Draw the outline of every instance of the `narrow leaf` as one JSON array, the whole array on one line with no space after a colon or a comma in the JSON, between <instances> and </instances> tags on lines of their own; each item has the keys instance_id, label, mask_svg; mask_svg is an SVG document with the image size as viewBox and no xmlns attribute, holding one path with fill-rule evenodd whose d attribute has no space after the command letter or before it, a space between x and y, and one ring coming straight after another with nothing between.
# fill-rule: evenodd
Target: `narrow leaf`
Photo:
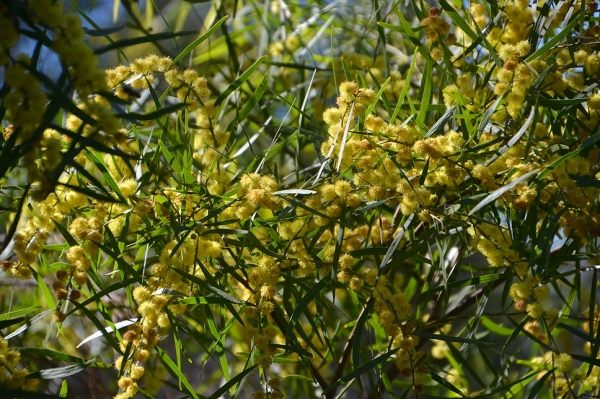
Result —
<instances>
[{"instance_id":1,"label":"narrow leaf","mask_svg":"<svg viewBox=\"0 0 600 399\"><path fill-rule=\"evenodd\" d=\"M196 276L190 274L176 268L172 268L172 270L188 279L203 288L211 292L227 301L227 302L241 305L245 305L252 306L252 304L250 303L234 297L228 294L220 289L209 284L205 281L201 279Z\"/></svg>"},{"instance_id":2,"label":"narrow leaf","mask_svg":"<svg viewBox=\"0 0 600 399\"><path fill-rule=\"evenodd\" d=\"M267 56L263 56L257 60L241 75L233 82L227 87L227 89L222 92L215 101L215 106L219 106L231 93L242 85L250 76L257 68L260 64L268 58Z\"/></svg>"},{"instance_id":3,"label":"narrow leaf","mask_svg":"<svg viewBox=\"0 0 600 399\"><path fill-rule=\"evenodd\" d=\"M52 313L54 311L52 310L47 310L37 315L30 320L24 325L16 330L12 333L4 337L6 341L7 340L25 331L31 326L48 314Z\"/></svg>"},{"instance_id":4,"label":"narrow leaf","mask_svg":"<svg viewBox=\"0 0 600 399\"><path fill-rule=\"evenodd\" d=\"M78 344L76 348L78 348L90 341L103 336L112 332L113 332L113 328L109 326L102 331L97 331L84 339ZM136 318L122 321L114 324L116 329L120 329L128 326L137 322L139 320Z\"/></svg>"},{"instance_id":5,"label":"narrow leaf","mask_svg":"<svg viewBox=\"0 0 600 399\"><path fill-rule=\"evenodd\" d=\"M314 286L307 293L302 299L294 311L289 321L286 332L286 344L289 346L290 340L293 336L293 330L300 316L313 299L318 295L329 282L329 277L324 277Z\"/></svg>"},{"instance_id":6,"label":"narrow leaf","mask_svg":"<svg viewBox=\"0 0 600 399\"><path fill-rule=\"evenodd\" d=\"M499 198L505 193L513 188L523 181L528 179L539 171L539 169L536 169L521 176L510 183L496 190L491 193L483 200L474 207L468 214L468 216L471 216L485 206L493 202Z\"/></svg>"},{"instance_id":7,"label":"narrow leaf","mask_svg":"<svg viewBox=\"0 0 600 399\"><path fill-rule=\"evenodd\" d=\"M249 373L258 365L254 365L246 369L237 375L212 394L208 399L216 399L220 398L234 385L238 383Z\"/></svg>"},{"instance_id":8,"label":"narrow leaf","mask_svg":"<svg viewBox=\"0 0 600 399\"><path fill-rule=\"evenodd\" d=\"M297 346L278 344L269 344L269 346L285 350L286 351L294 352L307 357L313 357L311 353L305 349Z\"/></svg>"},{"instance_id":9,"label":"narrow leaf","mask_svg":"<svg viewBox=\"0 0 600 399\"><path fill-rule=\"evenodd\" d=\"M566 330L580 338L591 343L591 344L600 346L600 340L585 333L575 328L563 323L558 323L557 326Z\"/></svg>"},{"instance_id":10,"label":"narrow leaf","mask_svg":"<svg viewBox=\"0 0 600 399\"><path fill-rule=\"evenodd\" d=\"M15 324L17 324L21 322L26 319L24 317L20 317L20 318L5 320L0 321L0 329L3 329Z\"/></svg>"},{"instance_id":11,"label":"narrow leaf","mask_svg":"<svg viewBox=\"0 0 600 399\"><path fill-rule=\"evenodd\" d=\"M191 52L195 48L214 33L229 17L229 14L217 21L214 26L210 28L207 32L191 43L174 58L171 64L171 66L177 63Z\"/></svg>"},{"instance_id":12,"label":"narrow leaf","mask_svg":"<svg viewBox=\"0 0 600 399\"><path fill-rule=\"evenodd\" d=\"M456 107L457 106L453 105L441 116L429 130L426 134L425 138L429 137L437 133L438 130L449 120L450 120L452 114L456 108Z\"/></svg>"},{"instance_id":13,"label":"narrow leaf","mask_svg":"<svg viewBox=\"0 0 600 399\"><path fill-rule=\"evenodd\" d=\"M272 193L275 195L308 195L315 194L318 192L313 190L299 189L288 189L286 190L280 190Z\"/></svg>"},{"instance_id":14,"label":"narrow leaf","mask_svg":"<svg viewBox=\"0 0 600 399\"><path fill-rule=\"evenodd\" d=\"M528 118L523 125L519 130L509 141L509 142L500 149L498 151L492 158L486 162L486 166L490 165L509 149L517 143L521 138L527 130L532 123L534 118L536 109L532 107L530 114Z\"/></svg>"},{"instance_id":15,"label":"narrow leaf","mask_svg":"<svg viewBox=\"0 0 600 399\"><path fill-rule=\"evenodd\" d=\"M340 385L368 372L387 360L389 358L396 352L390 351L370 361L346 375L342 377L337 381L331 384L323 391L323 395L327 394L335 389Z\"/></svg>"},{"instance_id":16,"label":"narrow leaf","mask_svg":"<svg viewBox=\"0 0 600 399\"><path fill-rule=\"evenodd\" d=\"M166 32L155 34L145 34L142 36L135 38L125 39L111 43L98 49L94 51L98 55L117 49L122 49L122 48L139 44L146 43L157 42L155 41L170 39L181 36L190 35L196 33L195 31L184 31L180 32Z\"/></svg>"},{"instance_id":17,"label":"narrow leaf","mask_svg":"<svg viewBox=\"0 0 600 399\"><path fill-rule=\"evenodd\" d=\"M63 367L48 369L39 370L39 371L31 373L26 378L43 379L49 379L62 378L76 374L83 370L95 362L95 358L83 364L73 365Z\"/></svg>"},{"instance_id":18,"label":"narrow leaf","mask_svg":"<svg viewBox=\"0 0 600 399\"><path fill-rule=\"evenodd\" d=\"M181 383L187 388L187 392L195 399L201 399L198 395L194 390L192 386L186 377L169 356L168 354L163 351L160 347L156 347L156 351L159 357L163 362L166 368L176 375L181 385Z\"/></svg>"}]
</instances>

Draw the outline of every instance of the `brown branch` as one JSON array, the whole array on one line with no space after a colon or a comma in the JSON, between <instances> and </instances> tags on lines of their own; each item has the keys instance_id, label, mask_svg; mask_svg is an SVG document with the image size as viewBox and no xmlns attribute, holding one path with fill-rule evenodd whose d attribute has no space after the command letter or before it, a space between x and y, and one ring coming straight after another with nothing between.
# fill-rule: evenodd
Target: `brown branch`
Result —
<instances>
[{"instance_id":1,"label":"brown branch","mask_svg":"<svg viewBox=\"0 0 600 399\"><path fill-rule=\"evenodd\" d=\"M332 380L334 383L340 379L343 373L344 368L352 351L353 342L356 336L356 331L358 327L358 323L354 325L354 326L349 336L345 346L342 354L338 362L338 365L335 372ZM360 313L357 320L361 320L360 319L370 306L374 299L371 295L367 300ZM331 392L335 394L335 390Z\"/></svg>"}]
</instances>

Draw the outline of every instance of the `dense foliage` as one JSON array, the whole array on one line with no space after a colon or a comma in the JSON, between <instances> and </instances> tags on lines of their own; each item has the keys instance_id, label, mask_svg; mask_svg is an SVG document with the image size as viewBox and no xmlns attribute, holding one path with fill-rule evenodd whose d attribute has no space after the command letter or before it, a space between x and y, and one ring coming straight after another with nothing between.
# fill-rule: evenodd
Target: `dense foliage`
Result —
<instances>
[{"instance_id":1,"label":"dense foliage","mask_svg":"<svg viewBox=\"0 0 600 399\"><path fill-rule=\"evenodd\" d=\"M85 388L103 397L279 398L298 394L307 397L597 397L600 393L600 312L597 301L600 219L600 88L600 14L595 1L440 1L435 6L417 1L290 1L136 2L124 0L114 2L115 27L97 25L92 16L94 4L48 0L1 0L0 5L0 130L0 299L0 392L2 397L83 397ZM47 58L56 59L50 72Z\"/></svg>"}]
</instances>

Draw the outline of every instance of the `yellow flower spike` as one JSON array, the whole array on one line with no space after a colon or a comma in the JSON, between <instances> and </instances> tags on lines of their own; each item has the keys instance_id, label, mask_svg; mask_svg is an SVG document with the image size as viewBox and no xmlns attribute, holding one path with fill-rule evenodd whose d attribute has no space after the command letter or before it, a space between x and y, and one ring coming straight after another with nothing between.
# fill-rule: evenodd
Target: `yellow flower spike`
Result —
<instances>
[{"instance_id":1,"label":"yellow flower spike","mask_svg":"<svg viewBox=\"0 0 600 399\"><path fill-rule=\"evenodd\" d=\"M365 281L361 278L357 277L352 277L349 282L349 288L354 291L359 291L362 289L364 282Z\"/></svg>"},{"instance_id":2,"label":"yellow flower spike","mask_svg":"<svg viewBox=\"0 0 600 399\"><path fill-rule=\"evenodd\" d=\"M596 54L592 54L594 55L589 55L586 59L584 63L584 68L586 73L590 75L594 75L597 74L600 69L600 57Z\"/></svg>"},{"instance_id":3,"label":"yellow flower spike","mask_svg":"<svg viewBox=\"0 0 600 399\"><path fill-rule=\"evenodd\" d=\"M262 354L264 355L260 355L256 361L256 365L257 363L261 368L266 369L264 370L269 369L273 362L273 358L272 356L267 354Z\"/></svg>"},{"instance_id":4,"label":"yellow flower spike","mask_svg":"<svg viewBox=\"0 0 600 399\"><path fill-rule=\"evenodd\" d=\"M595 94L591 96L587 102L587 105L590 110L599 110L600 108L600 94Z\"/></svg>"},{"instance_id":5,"label":"yellow flower spike","mask_svg":"<svg viewBox=\"0 0 600 399\"><path fill-rule=\"evenodd\" d=\"M143 366L139 366L133 365L132 367L131 365L130 374L131 378L136 379L136 380L141 378L144 374L145 370Z\"/></svg>"},{"instance_id":6,"label":"yellow flower spike","mask_svg":"<svg viewBox=\"0 0 600 399\"><path fill-rule=\"evenodd\" d=\"M544 310L542 305L538 302L534 302L534 303L527 304L526 309L528 316L534 319L538 318L543 314Z\"/></svg>"},{"instance_id":7,"label":"yellow flower spike","mask_svg":"<svg viewBox=\"0 0 600 399\"><path fill-rule=\"evenodd\" d=\"M565 373L563 372L568 372L572 370L573 360L571 356L565 353L563 353L554 358L554 363L558 372Z\"/></svg>"},{"instance_id":8,"label":"yellow flower spike","mask_svg":"<svg viewBox=\"0 0 600 399\"><path fill-rule=\"evenodd\" d=\"M348 103L353 102L356 96L359 89L359 85L355 82L348 82L348 81L341 84L340 85L340 95L346 103Z\"/></svg>"},{"instance_id":9,"label":"yellow flower spike","mask_svg":"<svg viewBox=\"0 0 600 399\"><path fill-rule=\"evenodd\" d=\"M336 195L343 199L349 194L352 188L349 182L344 180L337 180L334 186L334 190Z\"/></svg>"}]
</instances>

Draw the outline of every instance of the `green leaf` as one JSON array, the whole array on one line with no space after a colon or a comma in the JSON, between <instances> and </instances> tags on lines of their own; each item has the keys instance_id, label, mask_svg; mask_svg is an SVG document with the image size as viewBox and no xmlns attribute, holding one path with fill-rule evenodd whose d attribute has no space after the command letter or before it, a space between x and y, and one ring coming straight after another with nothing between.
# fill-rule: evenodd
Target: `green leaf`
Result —
<instances>
[{"instance_id":1,"label":"green leaf","mask_svg":"<svg viewBox=\"0 0 600 399\"><path fill-rule=\"evenodd\" d=\"M53 219L52 220L53 222L58 231L59 231L65 240L71 247L79 245L78 244L78 243L75 239L68 231L64 226Z\"/></svg>"},{"instance_id":2,"label":"green leaf","mask_svg":"<svg viewBox=\"0 0 600 399\"><path fill-rule=\"evenodd\" d=\"M55 359L62 361L73 363L84 364L89 361L81 358L69 355L65 353L43 348L25 347L12 348L16 350L23 353L32 353L41 356L49 357ZM110 364L108 364L96 362L92 365L97 368L109 368L114 367Z\"/></svg>"},{"instance_id":3,"label":"green leaf","mask_svg":"<svg viewBox=\"0 0 600 399\"><path fill-rule=\"evenodd\" d=\"M573 180L575 181L578 187L591 187L600 188L600 181L594 178L587 176L581 175L577 175L569 174L568 176Z\"/></svg>"},{"instance_id":4,"label":"green leaf","mask_svg":"<svg viewBox=\"0 0 600 399\"><path fill-rule=\"evenodd\" d=\"M123 203L126 203L127 201L124 196L121 192L117 184L114 180L102 158L96 154L95 154L90 151L84 151L85 155L87 159L94 163L97 169L102 175L108 185Z\"/></svg>"},{"instance_id":5,"label":"green leaf","mask_svg":"<svg viewBox=\"0 0 600 399\"><path fill-rule=\"evenodd\" d=\"M362 337L364 330L365 324L368 318L371 314L372 305L375 303L371 299L367 304L360 316L354 329L354 336L352 344L352 364L355 370L360 367L360 359L361 351ZM356 381L358 381L360 385L360 379Z\"/></svg>"},{"instance_id":6,"label":"green leaf","mask_svg":"<svg viewBox=\"0 0 600 399\"><path fill-rule=\"evenodd\" d=\"M569 153L562 156L544 169L536 178L535 180L539 182L549 174L557 167L568 160L569 159L576 157L579 155L579 150L575 150L575 151Z\"/></svg>"},{"instance_id":7,"label":"green leaf","mask_svg":"<svg viewBox=\"0 0 600 399\"><path fill-rule=\"evenodd\" d=\"M371 113L375 108L378 102L384 93L385 89L390 82L392 77L388 77L385 81L381 86L372 102L369 106L365 112L365 115L370 115Z\"/></svg>"},{"instance_id":8,"label":"green leaf","mask_svg":"<svg viewBox=\"0 0 600 399\"><path fill-rule=\"evenodd\" d=\"M392 356L396 352L392 351L389 351L384 354L366 363L362 366L358 368L329 385L323 392L323 396L324 395L336 389L340 385L350 381L353 379L374 369L380 364L383 363Z\"/></svg>"},{"instance_id":9,"label":"green leaf","mask_svg":"<svg viewBox=\"0 0 600 399\"><path fill-rule=\"evenodd\" d=\"M21 219L21 213L25 204L25 201L29 198L28 194L31 184L27 184L23 192L23 194L19 200L12 223L6 234L3 238L3 242L0 248L0 254L4 251L11 241L16 231L18 225ZM0 179L4 176L0 175Z\"/></svg>"},{"instance_id":10,"label":"green leaf","mask_svg":"<svg viewBox=\"0 0 600 399\"><path fill-rule=\"evenodd\" d=\"M559 42L574 31L574 28L580 23L580 19L585 15L580 9L577 16L573 18L571 22L565 28L561 30L551 39L545 42L541 47L528 57L524 60L529 63L534 60L543 55L548 53L550 50L554 49Z\"/></svg>"},{"instance_id":11,"label":"green leaf","mask_svg":"<svg viewBox=\"0 0 600 399\"><path fill-rule=\"evenodd\" d=\"M245 121L258 103L261 98L267 86L268 78L266 74L258 87L254 92L251 97L248 101L240 111L235 120L237 123L241 123Z\"/></svg>"},{"instance_id":12,"label":"green leaf","mask_svg":"<svg viewBox=\"0 0 600 399\"><path fill-rule=\"evenodd\" d=\"M349 68L345 58L342 57L341 60L343 70L347 81L351 81L353 80L352 75ZM336 88L337 90L337 87Z\"/></svg>"},{"instance_id":13,"label":"green leaf","mask_svg":"<svg viewBox=\"0 0 600 399\"><path fill-rule=\"evenodd\" d=\"M56 368L39 370L39 371L31 373L26 378L41 379L49 379L62 378L70 376L78 373L86 368L95 362L95 359L82 364L68 366Z\"/></svg>"},{"instance_id":14,"label":"green leaf","mask_svg":"<svg viewBox=\"0 0 600 399\"><path fill-rule=\"evenodd\" d=\"M492 105L486 109L478 126L478 133L480 134L483 132L487 125L490 119L496 110L499 105L500 105L506 94L506 92L500 96L496 99Z\"/></svg>"},{"instance_id":15,"label":"green leaf","mask_svg":"<svg viewBox=\"0 0 600 399\"><path fill-rule=\"evenodd\" d=\"M435 373L432 372L431 375L432 379L438 383L439 384L447 388L457 394L461 397L465 397L464 393L457 388L455 386L439 376Z\"/></svg>"},{"instance_id":16,"label":"green leaf","mask_svg":"<svg viewBox=\"0 0 600 399\"><path fill-rule=\"evenodd\" d=\"M8 340L26 330L38 321L47 315L53 312L53 310L47 310L35 316L24 325L19 328L10 334L6 336L5 335L5 340Z\"/></svg>"},{"instance_id":17,"label":"green leaf","mask_svg":"<svg viewBox=\"0 0 600 399\"><path fill-rule=\"evenodd\" d=\"M407 73L403 87L401 92L398 98L398 102L395 109L390 121L395 124L396 123L396 119L399 114L403 104L404 100L408 93L409 88L411 85L412 76L413 76L417 62L418 57L413 57L411 64ZM401 18L403 18L400 13Z\"/></svg>"},{"instance_id":18,"label":"green leaf","mask_svg":"<svg viewBox=\"0 0 600 399\"><path fill-rule=\"evenodd\" d=\"M420 87L418 98L421 100L420 107L416 120L417 124L422 128L427 116L427 114L431 109L430 105L432 97L433 85L432 69L432 65L433 61L429 58L427 58L424 71L422 77L423 81Z\"/></svg>"},{"instance_id":19,"label":"green leaf","mask_svg":"<svg viewBox=\"0 0 600 399\"><path fill-rule=\"evenodd\" d=\"M554 375L553 371L548 371L535 383L530 392L528 396L528 399L535 399L540 391L541 391L544 385L546 380L552 375Z\"/></svg>"},{"instance_id":20,"label":"green leaf","mask_svg":"<svg viewBox=\"0 0 600 399\"><path fill-rule=\"evenodd\" d=\"M201 305L222 304L231 303L230 300L219 297L211 297L213 296L208 297L196 297L181 299L174 302L175 303L189 305L195 304L196 305Z\"/></svg>"},{"instance_id":21,"label":"green leaf","mask_svg":"<svg viewBox=\"0 0 600 399\"><path fill-rule=\"evenodd\" d=\"M96 293L91 297L80 303L72 302L75 308L66 313L67 316L79 309L85 308L88 304L96 303L102 298L107 297L113 292L123 288L129 287L138 282L141 281L141 276L139 277L133 277L110 285L106 288Z\"/></svg>"},{"instance_id":22,"label":"green leaf","mask_svg":"<svg viewBox=\"0 0 600 399\"><path fill-rule=\"evenodd\" d=\"M172 270L193 282L202 288L207 290L220 297L228 303L238 304L240 305L255 306L248 302L234 297L230 295L218 288L211 285L205 281L196 276L192 275L181 270L176 268L172 268ZM208 297L204 297L205 299Z\"/></svg>"},{"instance_id":23,"label":"green leaf","mask_svg":"<svg viewBox=\"0 0 600 399\"><path fill-rule=\"evenodd\" d=\"M537 105L547 108L556 109L562 109L563 107L577 105L585 103L589 100L587 97L582 98L575 98L559 99L555 99L541 98L537 99Z\"/></svg>"},{"instance_id":24,"label":"green leaf","mask_svg":"<svg viewBox=\"0 0 600 399\"><path fill-rule=\"evenodd\" d=\"M595 146L598 141L600 141L600 132L597 132L588 138L577 148L576 152L581 152L585 149L592 146Z\"/></svg>"},{"instance_id":25,"label":"green leaf","mask_svg":"<svg viewBox=\"0 0 600 399\"><path fill-rule=\"evenodd\" d=\"M486 316L482 316L480 319L482 323L487 329L496 334L503 336L511 336L514 330L506 327L504 327L496 323L490 319Z\"/></svg>"},{"instance_id":26,"label":"green leaf","mask_svg":"<svg viewBox=\"0 0 600 399\"><path fill-rule=\"evenodd\" d=\"M157 354L167 369L176 376L179 380L180 384L182 384L187 388L187 392L195 399L200 399L200 397L195 391L190 383L186 377L182 372L172 360L167 353L162 350L158 345L155 349L156 349Z\"/></svg>"},{"instance_id":27,"label":"green leaf","mask_svg":"<svg viewBox=\"0 0 600 399\"><path fill-rule=\"evenodd\" d=\"M468 24L466 19L459 14L446 0L440 0L439 2L442 8L448 15L457 26L464 32L474 41L480 40L480 39L476 32L474 32Z\"/></svg>"},{"instance_id":28,"label":"green leaf","mask_svg":"<svg viewBox=\"0 0 600 399\"><path fill-rule=\"evenodd\" d=\"M115 33L123 29L126 26L123 24L115 26L114 26L107 28L98 29L94 29L84 28L86 35L94 37L107 36L111 34Z\"/></svg>"},{"instance_id":29,"label":"green leaf","mask_svg":"<svg viewBox=\"0 0 600 399\"><path fill-rule=\"evenodd\" d=\"M489 166L503 154L507 151L518 142L527 130L532 123L537 110L532 106L530 114L528 118L516 134L510 139L508 143L498 150L499 151L486 162L486 166Z\"/></svg>"},{"instance_id":30,"label":"green leaf","mask_svg":"<svg viewBox=\"0 0 600 399\"><path fill-rule=\"evenodd\" d=\"M297 353L300 355L308 357L313 357L311 353L305 349L300 347L290 345L276 344L269 344L270 347L273 347L285 350L286 351Z\"/></svg>"},{"instance_id":31,"label":"green leaf","mask_svg":"<svg viewBox=\"0 0 600 399\"><path fill-rule=\"evenodd\" d=\"M570 356L574 359L582 362L587 363L593 366L600 367L600 359L596 358L593 358L589 356L585 356L577 354L570 354Z\"/></svg>"},{"instance_id":32,"label":"green leaf","mask_svg":"<svg viewBox=\"0 0 600 399\"><path fill-rule=\"evenodd\" d=\"M536 169L521 176L510 183L494 191L485 197L485 199L478 203L468 214L468 216L471 216L478 211L487 205L493 202L502 196L502 195L518 185L520 183L526 180L535 174L540 170Z\"/></svg>"},{"instance_id":33,"label":"green leaf","mask_svg":"<svg viewBox=\"0 0 600 399\"><path fill-rule=\"evenodd\" d=\"M215 101L215 106L220 106L223 101L235 90L241 86L251 75L258 67L260 64L268 58L268 56L263 56L257 60L241 75L233 82L219 95Z\"/></svg>"},{"instance_id":34,"label":"green leaf","mask_svg":"<svg viewBox=\"0 0 600 399\"><path fill-rule=\"evenodd\" d=\"M456 288L460 288L465 287L488 283L506 277L505 275L501 274L492 274L488 275L480 276L468 279L450 283L430 289L420 294L421 295L427 295L435 292L446 291L448 292Z\"/></svg>"},{"instance_id":35,"label":"green leaf","mask_svg":"<svg viewBox=\"0 0 600 399\"><path fill-rule=\"evenodd\" d=\"M195 34L195 31L182 31L180 32L166 32L154 34L145 34L139 37L120 40L99 48L95 50L95 55L99 55L113 50L145 43L150 43L158 41L163 40L171 39L177 37Z\"/></svg>"},{"instance_id":36,"label":"green leaf","mask_svg":"<svg viewBox=\"0 0 600 399\"><path fill-rule=\"evenodd\" d=\"M216 22L214 26L210 28L207 32L191 43L174 58L171 64L171 67L177 63L190 53L191 51L213 34L229 17L229 15L226 15ZM207 2L211 0L205 0L201 2ZM192 0L184 0L186 1L190 1ZM192 1L194 2L198 2L200 1Z\"/></svg>"},{"instance_id":37,"label":"green leaf","mask_svg":"<svg viewBox=\"0 0 600 399\"><path fill-rule=\"evenodd\" d=\"M453 342L466 344L470 344L478 346L493 346L497 343L482 341L478 339L471 339L452 336L448 335L427 333L421 333L416 331L412 333L412 334L425 339L432 340L432 339L439 340L447 342Z\"/></svg>"},{"instance_id":38,"label":"green leaf","mask_svg":"<svg viewBox=\"0 0 600 399\"><path fill-rule=\"evenodd\" d=\"M37 306L31 306L23 309L17 310L10 310L12 311L6 313L0 314L0 321L2 320L6 320L8 317L13 316L19 316L27 314L33 312L35 312L41 309L41 306L35 305Z\"/></svg>"},{"instance_id":39,"label":"green leaf","mask_svg":"<svg viewBox=\"0 0 600 399\"><path fill-rule=\"evenodd\" d=\"M208 399L216 399L220 398L232 387L236 384L241 382L242 379L255 368L258 366L254 365L244 370L229 381L211 395Z\"/></svg>"},{"instance_id":40,"label":"green leaf","mask_svg":"<svg viewBox=\"0 0 600 399\"><path fill-rule=\"evenodd\" d=\"M421 186L424 185L425 182L427 177L429 166L429 164L430 158L427 158L427 160L424 166L419 179L419 183Z\"/></svg>"},{"instance_id":41,"label":"green leaf","mask_svg":"<svg viewBox=\"0 0 600 399\"><path fill-rule=\"evenodd\" d=\"M441 129L445 123L447 123L451 118L456 108L455 104L446 110L446 111L435 123L429 130L424 137L427 138L437 133L439 129Z\"/></svg>"},{"instance_id":42,"label":"green leaf","mask_svg":"<svg viewBox=\"0 0 600 399\"><path fill-rule=\"evenodd\" d=\"M293 336L293 331L296 324L301 315L310 303L326 286L330 282L330 277L326 276L320 280L317 284L311 288L301 300L291 316L287 327L286 334L286 345L289 345L291 340Z\"/></svg>"},{"instance_id":43,"label":"green leaf","mask_svg":"<svg viewBox=\"0 0 600 399\"><path fill-rule=\"evenodd\" d=\"M600 346L600 340L585 333L577 329L566 324L561 322L556 325L560 328L562 328L568 331L572 334L594 345L599 346Z\"/></svg>"},{"instance_id":44,"label":"green leaf","mask_svg":"<svg viewBox=\"0 0 600 399\"><path fill-rule=\"evenodd\" d=\"M535 379L539 372L535 371L525 376L519 380L515 381L509 391L504 395L502 399L509 399L515 397L521 397L517 394L520 392L534 379Z\"/></svg>"},{"instance_id":45,"label":"green leaf","mask_svg":"<svg viewBox=\"0 0 600 399\"><path fill-rule=\"evenodd\" d=\"M174 104L163 107L155 111L144 114L127 112L128 113L121 113L115 115L119 118L131 121L152 121L169 114L174 113L186 106L187 105L183 102Z\"/></svg>"},{"instance_id":46,"label":"green leaf","mask_svg":"<svg viewBox=\"0 0 600 399\"><path fill-rule=\"evenodd\" d=\"M380 269L385 270L392 267L388 264L405 233L408 227L414 218L414 214L412 214L407 217L402 226L401 230L393 241L386 253L380 265Z\"/></svg>"},{"instance_id":47,"label":"green leaf","mask_svg":"<svg viewBox=\"0 0 600 399\"><path fill-rule=\"evenodd\" d=\"M0 329L3 329L15 324L17 324L21 322L26 319L24 317L20 317L20 318L5 320L0 321Z\"/></svg>"},{"instance_id":48,"label":"green leaf","mask_svg":"<svg viewBox=\"0 0 600 399\"><path fill-rule=\"evenodd\" d=\"M67 380L63 380L61 384L61 389L59 395L59 396L63 398L67 396L68 392L68 382Z\"/></svg>"}]
</instances>

